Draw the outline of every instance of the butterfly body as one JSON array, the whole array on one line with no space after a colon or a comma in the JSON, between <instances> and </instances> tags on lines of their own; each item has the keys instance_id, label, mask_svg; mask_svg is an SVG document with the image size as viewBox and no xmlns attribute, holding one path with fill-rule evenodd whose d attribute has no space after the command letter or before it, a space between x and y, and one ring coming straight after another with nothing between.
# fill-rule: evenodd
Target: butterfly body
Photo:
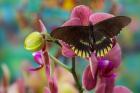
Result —
<instances>
[{"instance_id":1,"label":"butterfly body","mask_svg":"<svg viewBox=\"0 0 140 93\"><path fill-rule=\"evenodd\" d=\"M93 51L97 56L105 56L111 49L115 44L115 41L114 36L117 36L119 32L120 32L122 28L129 24L131 20L130 19L129 17L123 16L118 16L116 17L110 18L106 20L100 22L94 25L90 24L88 25L90 26L79 26L81 25L73 26L66 26L57 28L53 30L50 34L52 37L62 41L70 45L71 49L79 56L84 57L89 57Z\"/></svg>"}]
</instances>

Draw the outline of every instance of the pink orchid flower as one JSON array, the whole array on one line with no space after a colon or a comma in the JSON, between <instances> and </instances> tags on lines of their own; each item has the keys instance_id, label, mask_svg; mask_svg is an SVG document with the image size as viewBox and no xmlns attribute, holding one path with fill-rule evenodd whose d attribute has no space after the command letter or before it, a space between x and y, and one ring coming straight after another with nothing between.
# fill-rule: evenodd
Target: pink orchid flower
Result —
<instances>
[{"instance_id":1,"label":"pink orchid flower","mask_svg":"<svg viewBox=\"0 0 140 93\"><path fill-rule=\"evenodd\" d=\"M115 78L116 76L114 70L115 69L120 65L121 61L121 51L120 47L118 43L117 42L111 51L109 51L109 52L106 56L101 58L97 58L93 53L89 59L90 63L90 64L85 70L83 74L83 82L82 82L85 89L90 90L96 87L96 93L112 93L114 88ZM72 10L71 16L69 20L63 24L63 26L80 25L89 25L90 21L93 25L95 24L102 21L112 17L114 17L115 16L107 13L93 13L93 15L91 11L87 6L81 5L76 7ZM61 41L62 47L62 54L67 57L72 57L76 56L74 52L70 49L69 45L68 45ZM100 89L100 88L104 88L105 89ZM97 78L98 76L99 78L99 79Z\"/></svg>"},{"instance_id":2,"label":"pink orchid flower","mask_svg":"<svg viewBox=\"0 0 140 93\"><path fill-rule=\"evenodd\" d=\"M83 76L83 86L86 88L84 89L90 90L94 88L95 88L96 92L94 93L113 93L114 85L115 87L115 82L116 74L114 70L118 68L121 62L121 49L118 43L112 48L112 49L106 56L101 58L97 58L94 54L94 52L91 56L90 61L90 65L86 68L84 73ZM86 73L89 72L91 73ZM90 77L90 81L89 79Z\"/></svg>"},{"instance_id":3,"label":"pink orchid flower","mask_svg":"<svg viewBox=\"0 0 140 93\"><path fill-rule=\"evenodd\" d=\"M51 77L50 70L50 61L48 53L46 48L46 44L44 44L44 46L41 50L34 53L33 54L34 60L39 66L35 68L33 68L33 67L28 70L33 71L35 71L40 69L44 67L45 67L46 72L46 76L48 80L48 88L45 88L45 93L58 93L57 79L56 78L55 74L52 76ZM40 19L39 21L41 28L40 27L41 31L40 32L42 33L46 31L47 31L44 25Z\"/></svg>"},{"instance_id":4,"label":"pink orchid flower","mask_svg":"<svg viewBox=\"0 0 140 93\"><path fill-rule=\"evenodd\" d=\"M92 12L88 7L83 5L78 5L80 6L77 6L73 9L69 20L65 22L62 26L66 26L79 25L89 25L90 21L93 25L95 24L106 19L113 17L113 15L106 13L93 13L92 15ZM67 57L72 57L76 56L74 52L71 50L70 46L61 41L62 47L62 54Z\"/></svg>"},{"instance_id":5,"label":"pink orchid flower","mask_svg":"<svg viewBox=\"0 0 140 93\"><path fill-rule=\"evenodd\" d=\"M112 49L106 56L102 58L98 58L93 54L91 55L90 64L85 70L85 72L83 74L83 87L84 85L85 89L90 90L96 87L96 90L99 91L97 90L101 91L100 88L102 86L107 87L109 87L105 89L108 89L103 91L112 91L110 92L106 92L108 93L112 93L114 87L115 79L116 76L114 70L117 69L121 62L121 50L118 43L112 48ZM90 81L90 83L88 79L89 78L91 78ZM89 73L86 72L91 72ZM96 92L99 93L100 93L100 92ZM89 68L90 66L90 70ZM98 80L97 78L98 76ZM89 83L87 83L88 81ZM91 76L92 74L92 77Z\"/></svg>"}]
</instances>

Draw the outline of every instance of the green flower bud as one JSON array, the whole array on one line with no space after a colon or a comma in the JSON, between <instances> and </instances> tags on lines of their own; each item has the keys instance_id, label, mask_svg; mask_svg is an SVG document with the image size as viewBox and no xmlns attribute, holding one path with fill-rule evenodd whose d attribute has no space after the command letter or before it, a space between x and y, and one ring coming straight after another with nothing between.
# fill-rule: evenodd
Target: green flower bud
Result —
<instances>
[{"instance_id":1,"label":"green flower bud","mask_svg":"<svg viewBox=\"0 0 140 93\"><path fill-rule=\"evenodd\" d=\"M25 38L24 46L25 48L26 49L33 52L40 50L43 46L44 44L44 40L42 35L40 35L42 34L38 32L34 32L30 34Z\"/></svg>"}]
</instances>

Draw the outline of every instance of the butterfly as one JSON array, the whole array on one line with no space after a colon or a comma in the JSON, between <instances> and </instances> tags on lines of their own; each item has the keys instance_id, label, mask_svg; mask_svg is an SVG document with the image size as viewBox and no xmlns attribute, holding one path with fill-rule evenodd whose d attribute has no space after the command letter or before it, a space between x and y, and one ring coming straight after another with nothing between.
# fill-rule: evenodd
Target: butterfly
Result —
<instances>
[{"instance_id":1,"label":"butterfly","mask_svg":"<svg viewBox=\"0 0 140 93\"><path fill-rule=\"evenodd\" d=\"M55 38L56 39L61 40L69 45L72 50L74 51L76 55L84 58L86 57L90 57L92 52L93 52L97 55L95 56L100 56L100 57L104 56L112 49L116 42L116 39L113 38L118 35L122 29L123 28L128 25L131 21L131 18L130 18L126 16L116 16L102 21L97 23L94 25L90 24L87 26L75 25L77 26L67 26L59 27L55 29L50 33L51 37Z\"/></svg>"}]
</instances>

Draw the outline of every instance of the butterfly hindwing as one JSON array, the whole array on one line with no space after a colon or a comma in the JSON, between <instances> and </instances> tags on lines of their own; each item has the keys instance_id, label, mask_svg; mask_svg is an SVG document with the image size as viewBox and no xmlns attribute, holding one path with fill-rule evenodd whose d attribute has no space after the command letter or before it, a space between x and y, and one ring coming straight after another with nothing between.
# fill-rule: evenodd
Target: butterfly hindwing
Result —
<instances>
[{"instance_id":1,"label":"butterfly hindwing","mask_svg":"<svg viewBox=\"0 0 140 93\"><path fill-rule=\"evenodd\" d=\"M77 56L84 57L82 58L89 57L91 55L90 51L86 49L87 50L81 50L73 46L72 49L75 53Z\"/></svg>"},{"instance_id":2,"label":"butterfly hindwing","mask_svg":"<svg viewBox=\"0 0 140 93\"><path fill-rule=\"evenodd\" d=\"M108 38L107 38L102 41L100 42L102 43L95 44L95 54L98 56L102 57L106 55L113 47L114 45L114 41L112 39Z\"/></svg>"},{"instance_id":3,"label":"butterfly hindwing","mask_svg":"<svg viewBox=\"0 0 140 93\"><path fill-rule=\"evenodd\" d=\"M75 53L76 54L81 57L86 58L84 57L89 57L91 53L90 49L89 42L85 42L81 41L80 42L76 42L76 45L75 43L73 47L73 45L69 47L71 47L71 48Z\"/></svg>"},{"instance_id":4,"label":"butterfly hindwing","mask_svg":"<svg viewBox=\"0 0 140 93\"><path fill-rule=\"evenodd\" d=\"M94 49L95 54L98 56L105 56L112 48L115 44L115 40L111 38L105 37L103 33L99 31L94 31L94 37L93 37L95 41L93 45L95 46L93 47Z\"/></svg>"}]
</instances>

